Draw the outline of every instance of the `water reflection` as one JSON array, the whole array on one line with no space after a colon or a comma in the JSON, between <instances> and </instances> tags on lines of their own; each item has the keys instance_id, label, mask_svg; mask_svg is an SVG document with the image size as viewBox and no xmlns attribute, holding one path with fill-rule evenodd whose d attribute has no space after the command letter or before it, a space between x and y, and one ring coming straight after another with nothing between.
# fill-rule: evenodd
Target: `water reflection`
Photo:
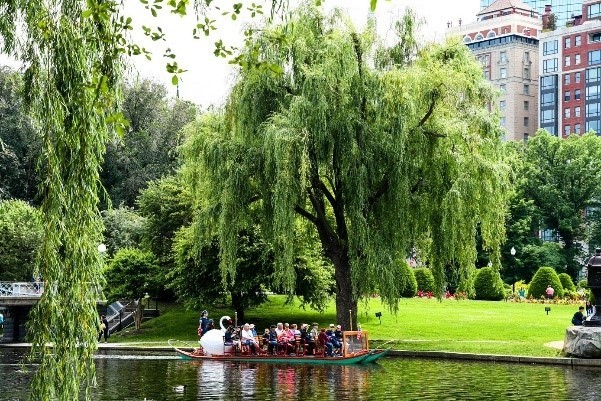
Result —
<instances>
[{"instance_id":1,"label":"water reflection","mask_svg":"<svg viewBox=\"0 0 601 401\"><path fill-rule=\"evenodd\" d=\"M506 364L457 362L415 359L385 359L377 365L363 366L345 366L281 365L250 363L227 363L211 361L186 362L166 357L121 355L116 357L105 356L96 359L98 386L93 392L92 399L100 401L158 400L177 401L208 399L263 400L403 400L564 400L601 399L601 385L594 380L601 372L599 368L577 368ZM27 400L28 388L35 365L29 366L29 371L23 373L19 362L23 353L0 349L0 400ZM186 385L185 393L175 393L173 386Z\"/></svg>"}]
</instances>

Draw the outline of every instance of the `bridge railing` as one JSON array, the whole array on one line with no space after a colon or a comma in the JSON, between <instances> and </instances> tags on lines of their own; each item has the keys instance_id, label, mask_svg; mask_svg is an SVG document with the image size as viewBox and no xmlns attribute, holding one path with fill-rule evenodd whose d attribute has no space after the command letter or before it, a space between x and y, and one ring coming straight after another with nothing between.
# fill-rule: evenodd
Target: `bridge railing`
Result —
<instances>
[{"instance_id":1,"label":"bridge railing","mask_svg":"<svg viewBox=\"0 0 601 401\"><path fill-rule=\"evenodd\" d=\"M40 297L44 290L44 282L0 282L0 297Z\"/></svg>"}]
</instances>

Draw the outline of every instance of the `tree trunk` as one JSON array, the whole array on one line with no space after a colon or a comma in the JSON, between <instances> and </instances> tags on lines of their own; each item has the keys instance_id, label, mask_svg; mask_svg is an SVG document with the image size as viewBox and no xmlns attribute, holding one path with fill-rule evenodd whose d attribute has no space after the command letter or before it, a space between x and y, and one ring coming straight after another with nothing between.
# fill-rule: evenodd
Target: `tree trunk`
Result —
<instances>
[{"instance_id":1,"label":"tree trunk","mask_svg":"<svg viewBox=\"0 0 601 401\"><path fill-rule=\"evenodd\" d=\"M231 303L236 315L231 317L235 323L237 316L237 325L239 326L245 323L245 313L243 305L242 306L243 301L243 297L241 293L236 291L231 291Z\"/></svg>"},{"instance_id":2,"label":"tree trunk","mask_svg":"<svg viewBox=\"0 0 601 401\"><path fill-rule=\"evenodd\" d=\"M357 326L357 300L353 293L351 277L351 270L350 261L346 250L342 250L335 254L331 259L335 269L336 291L336 308L337 324L341 325L343 330L355 330Z\"/></svg>"}]
</instances>

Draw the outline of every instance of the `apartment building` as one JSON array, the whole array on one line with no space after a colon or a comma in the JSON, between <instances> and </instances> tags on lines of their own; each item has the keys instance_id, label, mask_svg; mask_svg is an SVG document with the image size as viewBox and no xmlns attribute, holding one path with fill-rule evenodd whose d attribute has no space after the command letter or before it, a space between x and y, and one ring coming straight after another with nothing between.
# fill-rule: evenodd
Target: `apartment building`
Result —
<instances>
[{"instance_id":1,"label":"apartment building","mask_svg":"<svg viewBox=\"0 0 601 401\"><path fill-rule=\"evenodd\" d=\"M526 140L538 130L538 77L539 73L538 48L539 43L538 34L542 27L542 23L537 12L519 0L497 0L478 13L476 22L448 29L447 36L458 35L482 64L485 77L501 90L502 95L492 107L500 113L501 124L505 129L505 140Z\"/></svg>"},{"instance_id":2,"label":"apartment building","mask_svg":"<svg viewBox=\"0 0 601 401\"><path fill-rule=\"evenodd\" d=\"M540 104L539 108L540 126L556 136L565 137L572 133L580 134L591 130L601 133L601 0L584 0L580 13L571 22L571 26L560 28L554 31L540 33L541 52L539 61L540 79Z\"/></svg>"},{"instance_id":3,"label":"apartment building","mask_svg":"<svg viewBox=\"0 0 601 401\"><path fill-rule=\"evenodd\" d=\"M583 2L583 0L523 0L524 4L532 8L541 15L543 14L546 6L550 5L557 18L557 26L562 27L572 20L573 16L580 14ZM483 10L491 5L495 0L480 0L481 11Z\"/></svg>"}]
</instances>

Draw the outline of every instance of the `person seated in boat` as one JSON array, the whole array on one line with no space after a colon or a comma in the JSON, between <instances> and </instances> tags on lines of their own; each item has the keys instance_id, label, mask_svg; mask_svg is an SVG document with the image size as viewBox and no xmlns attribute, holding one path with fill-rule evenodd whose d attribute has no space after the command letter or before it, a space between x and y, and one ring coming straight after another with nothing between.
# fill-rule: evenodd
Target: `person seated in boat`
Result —
<instances>
[{"instance_id":1,"label":"person seated in boat","mask_svg":"<svg viewBox=\"0 0 601 401\"><path fill-rule=\"evenodd\" d=\"M268 340L268 351L270 354L274 354L276 350L278 343L278 338L275 325L271 325L270 328Z\"/></svg>"},{"instance_id":2,"label":"person seated in boat","mask_svg":"<svg viewBox=\"0 0 601 401\"><path fill-rule=\"evenodd\" d=\"M335 333L336 329L334 324L330 324L329 326L329 330L326 331L326 335L328 336L333 347L336 353L339 354L341 353L342 345L340 341L337 338Z\"/></svg>"},{"instance_id":3,"label":"person seated in boat","mask_svg":"<svg viewBox=\"0 0 601 401\"><path fill-rule=\"evenodd\" d=\"M252 331L254 337L257 337L258 335L254 324L250 324L249 326L251 331Z\"/></svg>"},{"instance_id":4,"label":"person seated in boat","mask_svg":"<svg viewBox=\"0 0 601 401\"><path fill-rule=\"evenodd\" d=\"M316 347L316 342L319 332L317 323L314 323L311 330L307 324L305 327L304 332L301 326L301 341L303 341L303 331L304 333L304 337L305 355L313 355Z\"/></svg>"},{"instance_id":5,"label":"person seated in boat","mask_svg":"<svg viewBox=\"0 0 601 401\"><path fill-rule=\"evenodd\" d=\"M278 337L279 338L282 334L284 330L284 328L283 323L277 323L277 327L276 327L275 331Z\"/></svg>"},{"instance_id":6,"label":"person seated in boat","mask_svg":"<svg viewBox=\"0 0 601 401\"><path fill-rule=\"evenodd\" d=\"M269 343L270 330L271 329L267 328L264 330L264 334L262 335L261 342L261 346L264 350L267 349L268 349Z\"/></svg>"},{"instance_id":7,"label":"person seated in boat","mask_svg":"<svg viewBox=\"0 0 601 401\"><path fill-rule=\"evenodd\" d=\"M322 345L325 349L325 355L328 356L334 356L333 351L333 346L331 342L330 338L326 333L326 329L324 328L323 327L319 333L317 340L321 346Z\"/></svg>"},{"instance_id":8,"label":"person seated in boat","mask_svg":"<svg viewBox=\"0 0 601 401\"><path fill-rule=\"evenodd\" d=\"M229 326L226 330L224 334L224 345L227 346L233 346L236 350L240 349L240 342L237 337L235 332L235 328L233 326Z\"/></svg>"},{"instance_id":9,"label":"person seated in boat","mask_svg":"<svg viewBox=\"0 0 601 401\"><path fill-rule=\"evenodd\" d=\"M283 332L279 337L278 341L280 349L283 349L285 354L290 354L294 353L296 342L295 336L291 330L288 323L285 323Z\"/></svg>"},{"instance_id":10,"label":"person seated in boat","mask_svg":"<svg viewBox=\"0 0 601 401\"><path fill-rule=\"evenodd\" d=\"M257 354L257 350L258 344L256 344L254 336L249 324L245 324L243 327L241 334L241 345L244 346L248 346L252 354L255 355Z\"/></svg>"},{"instance_id":11,"label":"person seated in boat","mask_svg":"<svg viewBox=\"0 0 601 401\"><path fill-rule=\"evenodd\" d=\"M294 335L296 337L300 337L301 333L299 329L298 331L298 327L297 324L292 324L290 327L290 329Z\"/></svg>"}]
</instances>

